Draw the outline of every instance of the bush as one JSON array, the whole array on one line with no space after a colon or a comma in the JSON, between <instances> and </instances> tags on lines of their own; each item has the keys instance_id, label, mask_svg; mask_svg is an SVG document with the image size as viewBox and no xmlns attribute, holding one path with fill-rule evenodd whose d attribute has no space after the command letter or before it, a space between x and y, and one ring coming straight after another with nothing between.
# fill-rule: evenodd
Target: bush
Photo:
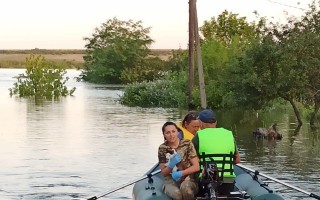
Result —
<instances>
[{"instance_id":1,"label":"bush","mask_svg":"<svg viewBox=\"0 0 320 200\"><path fill-rule=\"evenodd\" d=\"M130 84L125 87L123 96L120 97L120 103L129 106L152 107L177 108L187 108L187 97L186 92L187 85L186 74L172 73L166 75L163 79L159 79L152 82L146 81L140 83L136 83Z\"/></svg>"},{"instance_id":2,"label":"bush","mask_svg":"<svg viewBox=\"0 0 320 200\"><path fill-rule=\"evenodd\" d=\"M26 58L26 74L18 74L18 81L14 83L14 87L9 89L11 95L18 95L21 97L27 97L31 96L47 98L53 98L63 96L72 95L75 90L75 87L69 91L65 85L68 80L68 77L64 78L66 71L63 67L59 66L54 66L50 65L48 61L44 57L40 55L36 56L37 55L32 55Z\"/></svg>"}]
</instances>

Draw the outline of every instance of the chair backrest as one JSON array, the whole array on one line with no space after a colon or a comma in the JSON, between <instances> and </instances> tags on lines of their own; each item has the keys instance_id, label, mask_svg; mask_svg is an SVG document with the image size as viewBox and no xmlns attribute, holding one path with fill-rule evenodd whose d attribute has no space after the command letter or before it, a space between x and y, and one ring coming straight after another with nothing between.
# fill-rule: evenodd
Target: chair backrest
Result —
<instances>
[{"instance_id":1,"label":"chair backrest","mask_svg":"<svg viewBox=\"0 0 320 200\"><path fill-rule=\"evenodd\" d=\"M228 154L205 154L205 152L201 152L203 153L200 156L200 168L202 169L206 169L208 161L210 163L214 162L215 163L216 163L218 170L219 173L218 174L219 181L223 182L223 180L226 175L227 172L228 176L235 176L233 167L234 163L234 156L232 152L231 152Z\"/></svg>"}]
</instances>

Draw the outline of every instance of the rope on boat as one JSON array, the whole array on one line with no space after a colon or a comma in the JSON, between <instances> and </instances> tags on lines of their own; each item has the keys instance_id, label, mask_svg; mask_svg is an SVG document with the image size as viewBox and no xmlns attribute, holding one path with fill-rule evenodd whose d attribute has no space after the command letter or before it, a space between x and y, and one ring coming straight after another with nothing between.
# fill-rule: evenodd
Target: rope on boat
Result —
<instances>
[{"instance_id":1,"label":"rope on boat","mask_svg":"<svg viewBox=\"0 0 320 200\"><path fill-rule=\"evenodd\" d=\"M94 196L86 200L95 200L105 196L119 190L131 185L145 179L150 178L155 175L161 172L161 170L156 170L158 171L155 171L144 176L140 178L125 184L111 190L99 196Z\"/></svg>"},{"instance_id":2,"label":"rope on boat","mask_svg":"<svg viewBox=\"0 0 320 200\"><path fill-rule=\"evenodd\" d=\"M255 175L259 175L271 180L275 181L276 182L281 184L298 191L308 195L309 197L313 197L314 198L320 200L320 196L313 193L308 192L295 186L291 185L287 183L272 177L262 173L256 170L251 169L241 164L237 164L237 166L239 166L241 168L254 173Z\"/></svg>"}]
</instances>

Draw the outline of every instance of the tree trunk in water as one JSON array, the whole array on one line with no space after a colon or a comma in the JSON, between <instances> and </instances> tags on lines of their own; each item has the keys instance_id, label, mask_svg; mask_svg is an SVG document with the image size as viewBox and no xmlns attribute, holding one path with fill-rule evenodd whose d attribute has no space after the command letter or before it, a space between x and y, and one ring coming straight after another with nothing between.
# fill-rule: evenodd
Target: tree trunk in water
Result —
<instances>
[{"instance_id":1,"label":"tree trunk in water","mask_svg":"<svg viewBox=\"0 0 320 200\"><path fill-rule=\"evenodd\" d=\"M320 106L320 99L317 93L316 95L315 93L314 98L314 111L311 115L310 122L310 126L314 126L315 125L316 117L317 114L319 110Z\"/></svg>"},{"instance_id":2,"label":"tree trunk in water","mask_svg":"<svg viewBox=\"0 0 320 200\"><path fill-rule=\"evenodd\" d=\"M298 122L298 126L301 126L302 124L301 116L300 115L299 111L297 107L292 99L289 99L289 101L292 106Z\"/></svg>"}]
</instances>

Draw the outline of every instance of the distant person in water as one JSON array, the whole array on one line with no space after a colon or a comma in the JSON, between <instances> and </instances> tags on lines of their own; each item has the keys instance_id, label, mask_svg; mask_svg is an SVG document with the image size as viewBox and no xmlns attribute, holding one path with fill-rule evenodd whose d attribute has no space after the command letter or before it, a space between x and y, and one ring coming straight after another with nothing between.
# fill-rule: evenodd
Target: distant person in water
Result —
<instances>
[{"instance_id":1,"label":"distant person in water","mask_svg":"<svg viewBox=\"0 0 320 200\"><path fill-rule=\"evenodd\" d=\"M167 122L162 126L162 131L165 141L164 143L159 146L158 152L158 156L160 168L165 181L164 186L164 193L170 198L174 200L194 200L198 191L198 187L195 178L195 172L198 172L200 168L199 165L199 161L194 146L190 140L180 140L178 137L178 129L175 123L171 122Z\"/></svg>"},{"instance_id":2,"label":"distant person in water","mask_svg":"<svg viewBox=\"0 0 320 200\"><path fill-rule=\"evenodd\" d=\"M199 129L200 127L200 121L196 118L198 117L198 113L195 111L190 111L184 118L181 123L177 124L178 128L180 129L178 137L181 139L185 139L192 140L193 137Z\"/></svg>"}]
</instances>

